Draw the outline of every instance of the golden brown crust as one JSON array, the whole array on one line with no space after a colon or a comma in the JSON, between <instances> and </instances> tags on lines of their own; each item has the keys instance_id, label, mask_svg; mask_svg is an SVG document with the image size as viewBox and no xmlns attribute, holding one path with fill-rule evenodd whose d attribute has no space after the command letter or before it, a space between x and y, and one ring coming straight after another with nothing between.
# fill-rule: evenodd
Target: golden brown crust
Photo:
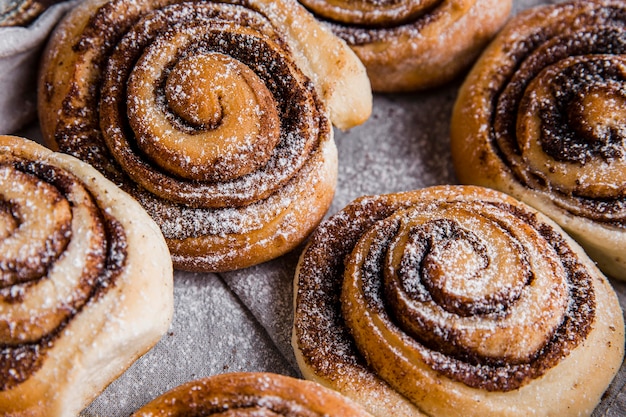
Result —
<instances>
[{"instance_id":1,"label":"golden brown crust","mask_svg":"<svg viewBox=\"0 0 626 417\"><path fill-rule=\"evenodd\" d=\"M134 413L132 417L165 416L172 417L194 415L254 416L258 415L277 416L283 415L344 417L369 417L368 413L337 393L313 382L271 373L226 373L186 383L173 389L150 402Z\"/></svg>"},{"instance_id":2,"label":"golden brown crust","mask_svg":"<svg viewBox=\"0 0 626 417\"><path fill-rule=\"evenodd\" d=\"M0 4L0 27L25 26L29 24L33 21L49 7L56 3L60 2L62 0L8 0Z\"/></svg>"},{"instance_id":3,"label":"golden brown crust","mask_svg":"<svg viewBox=\"0 0 626 417\"><path fill-rule=\"evenodd\" d=\"M295 312L293 346L304 376L331 387L360 403L373 414L383 416L394 406L394 415L501 416L530 415L590 415L620 366L623 356L623 319L617 298L608 282L580 248L555 223L529 207L501 193L479 187L441 186L411 192L360 198L320 225L300 258L295 280Z\"/></svg>"},{"instance_id":4,"label":"golden brown crust","mask_svg":"<svg viewBox=\"0 0 626 417\"><path fill-rule=\"evenodd\" d=\"M152 347L167 329L171 320L173 307L172 268L166 244L156 225L134 200L92 168L71 156L55 153L31 141L16 137L0 136L0 205L3 209L0 219L1 274L0 293L0 412L4 415L76 415L134 361ZM16 252L10 249L16 244L21 248Z\"/></svg>"},{"instance_id":5,"label":"golden brown crust","mask_svg":"<svg viewBox=\"0 0 626 417\"><path fill-rule=\"evenodd\" d=\"M619 1L579 1L535 8L520 14L507 25L481 57L460 90L451 121L452 156L457 176L462 182L487 186L509 193L549 215L577 239L606 273L617 278L626 279L626 258L621 250L626 244L626 180L624 167L623 94L619 86L623 77L626 7Z\"/></svg>"},{"instance_id":6,"label":"golden brown crust","mask_svg":"<svg viewBox=\"0 0 626 417\"><path fill-rule=\"evenodd\" d=\"M373 90L379 92L400 92L418 90L438 86L451 80L469 67L487 43L502 26L509 14L512 2L499 0L448 0L367 2L300 0L316 17L325 23L337 35L346 41L364 63L371 81Z\"/></svg>"},{"instance_id":7,"label":"golden brown crust","mask_svg":"<svg viewBox=\"0 0 626 417\"><path fill-rule=\"evenodd\" d=\"M177 268L202 271L221 271L241 268L277 257L299 244L323 216L334 194L337 164L331 120L344 129L365 121L371 110L371 93L364 69L346 45L322 28L295 2L286 1L283 9L265 1L251 1L239 6L215 2L139 2L90 0L70 14L53 36L45 54L40 81L39 105L43 135L48 144L89 162L139 200L163 230Z\"/></svg>"}]
</instances>

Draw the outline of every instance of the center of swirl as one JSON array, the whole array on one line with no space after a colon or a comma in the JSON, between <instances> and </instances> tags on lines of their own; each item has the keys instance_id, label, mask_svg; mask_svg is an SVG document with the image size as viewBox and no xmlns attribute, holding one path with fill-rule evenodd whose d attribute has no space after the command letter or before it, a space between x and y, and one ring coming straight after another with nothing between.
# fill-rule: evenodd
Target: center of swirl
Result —
<instances>
[{"instance_id":1,"label":"center of swirl","mask_svg":"<svg viewBox=\"0 0 626 417\"><path fill-rule=\"evenodd\" d=\"M490 264L483 245L475 239L468 240L455 238L445 239L434 246L424 258L422 263L423 281L436 301L450 311L454 311L460 314L468 314L473 310L483 310L487 304L484 296L486 287L493 286L493 283L485 282L481 273Z\"/></svg>"},{"instance_id":2,"label":"center of swirl","mask_svg":"<svg viewBox=\"0 0 626 417\"><path fill-rule=\"evenodd\" d=\"M570 124L574 126L580 136L591 144L598 142L605 146L617 141L621 142L626 136L626 96L621 89L607 86L591 87L585 94L579 93L570 105L568 114ZM619 150L614 147L609 151L614 157Z\"/></svg>"},{"instance_id":3,"label":"center of swirl","mask_svg":"<svg viewBox=\"0 0 626 417\"><path fill-rule=\"evenodd\" d=\"M209 52L179 56L176 47L178 36L183 38L180 42L189 41L184 35L174 34L171 47L156 42L136 65L129 79L128 98L129 121L136 136L138 146L155 164L168 173L186 179L211 182L221 182L236 179L253 172L269 160L280 137L280 120L273 96L259 76L245 64L234 58L217 52ZM162 74L152 68L165 68Z\"/></svg>"},{"instance_id":4,"label":"center of swirl","mask_svg":"<svg viewBox=\"0 0 626 417\"><path fill-rule=\"evenodd\" d=\"M583 57L574 57L565 59L545 68L529 84L520 105L521 109L517 123L517 135L522 161L534 177L541 178L558 191L593 198L611 198L626 194L625 155L626 125L624 121L626 114L626 62L623 58L604 55L590 55Z\"/></svg>"},{"instance_id":5,"label":"center of swirl","mask_svg":"<svg viewBox=\"0 0 626 417\"><path fill-rule=\"evenodd\" d=\"M165 90L167 102L171 109L180 117L193 126L201 128L206 127L214 128L219 125L223 117L220 91L216 88L214 79L219 78L221 73L226 76L228 67L235 64L229 64L223 55L213 54L209 55L192 56L177 63L167 78ZM238 72L246 69L237 68Z\"/></svg>"},{"instance_id":6,"label":"center of swirl","mask_svg":"<svg viewBox=\"0 0 626 417\"><path fill-rule=\"evenodd\" d=\"M488 260L483 253L482 247L477 245L477 241L457 240L447 240L434 248L425 258L423 264L423 268L425 273L433 287L440 288L443 292L449 296L453 295L460 296L465 294L470 295L474 293L472 283L481 277L479 274L488 264Z\"/></svg>"},{"instance_id":7,"label":"center of swirl","mask_svg":"<svg viewBox=\"0 0 626 417\"><path fill-rule=\"evenodd\" d=\"M350 258L356 264L347 266L342 294L342 307L347 320L364 313L355 313L362 305L382 320L374 325L396 329L424 346L470 363L479 364L527 363L537 356L561 324L567 308L566 296L567 289L562 268L554 257L554 251L538 234L512 213L494 206L451 204L435 208L420 207L398 212L378 224L365 234L357 244ZM352 326L360 327L360 323L351 322Z\"/></svg>"},{"instance_id":8,"label":"center of swirl","mask_svg":"<svg viewBox=\"0 0 626 417\"><path fill-rule=\"evenodd\" d=\"M418 276L429 297L448 312L462 316L478 314L501 313L519 297L524 286L530 279L529 267L518 242L504 229L495 222L480 230L482 236L452 220L435 220L411 227L408 232L408 238L405 244L401 243L396 250L401 250L401 254L395 256L401 258L397 275L401 287L412 297L419 299L423 296L411 291L412 284L408 284ZM497 254L490 248L495 241L503 245L501 254Z\"/></svg>"},{"instance_id":9,"label":"center of swirl","mask_svg":"<svg viewBox=\"0 0 626 417\"><path fill-rule=\"evenodd\" d=\"M502 82L494 111L494 141L516 178L526 186L536 190L550 190L556 198L554 202L572 213L604 222L623 219L623 203L618 201L626 194L626 160L623 109L623 104L626 100L626 34L622 25L600 24L578 28L574 31L560 29L551 35L544 39L531 42L515 42L519 62L508 70L510 79Z\"/></svg>"},{"instance_id":10,"label":"center of swirl","mask_svg":"<svg viewBox=\"0 0 626 417\"><path fill-rule=\"evenodd\" d=\"M50 263L59 258L69 239L68 224L72 216L70 206L57 189L33 175L8 164L0 166L0 181L3 185L2 195L0 195L0 262L0 288L30 281L43 276Z\"/></svg>"},{"instance_id":11,"label":"center of swirl","mask_svg":"<svg viewBox=\"0 0 626 417\"><path fill-rule=\"evenodd\" d=\"M619 158L623 152L624 127L623 116L626 112L622 108L626 98L626 91L624 84L626 77L626 64L619 59L601 55L596 56L592 55L584 59L570 58L555 64L553 69L542 72L538 77L538 81L531 86L543 102L540 107L542 112L541 143L544 150L556 160L585 163L595 156L608 160ZM544 90L542 85L550 86L548 90Z\"/></svg>"}]
</instances>

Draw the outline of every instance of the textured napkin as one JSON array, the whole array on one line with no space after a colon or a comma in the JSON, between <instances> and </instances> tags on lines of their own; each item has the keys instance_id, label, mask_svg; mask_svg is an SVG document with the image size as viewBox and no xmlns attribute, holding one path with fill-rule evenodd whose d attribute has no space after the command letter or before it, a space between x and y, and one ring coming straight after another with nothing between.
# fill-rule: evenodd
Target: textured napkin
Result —
<instances>
[{"instance_id":1,"label":"textured napkin","mask_svg":"<svg viewBox=\"0 0 626 417\"><path fill-rule=\"evenodd\" d=\"M112 384L83 412L82 416L118 417L128 415L147 402L175 386L194 379L231 371L268 371L294 376L299 376L290 342L293 310L292 301L293 277L300 250L270 262L243 270L221 274L200 274L176 272L174 289L175 305L174 319L169 331L153 349L141 358ZM336 195L327 215L332 215L359 196L410 190L433 185L456 183L449 148L449 119L460 81L445 87L427 92L402 95L375 95L373 116L363 125L346 132L334 132L339 154L339 174ZM626 416L626 369L621 369L593 416ZM514 13L534 5L553 2L533 0L514 1ZM626 284L613 282L622 306L626 308ZM37 140L41 138L37 125L17 133Z\"/></svg>"},{"instance_id":2,"label":"textured napkin","mask_svg":"<svg viewBox=\"0 0 626 417\"><path fill-rule=\"evenodd\" d=\"M0 28L0 133L9 133L24 126L36 118L36 80L38 64L42 49L52 29L65 12L71 8L78 0L74 0L56 4L48 9L27 27L6 27Z\"/></svg>"}]
</instances>

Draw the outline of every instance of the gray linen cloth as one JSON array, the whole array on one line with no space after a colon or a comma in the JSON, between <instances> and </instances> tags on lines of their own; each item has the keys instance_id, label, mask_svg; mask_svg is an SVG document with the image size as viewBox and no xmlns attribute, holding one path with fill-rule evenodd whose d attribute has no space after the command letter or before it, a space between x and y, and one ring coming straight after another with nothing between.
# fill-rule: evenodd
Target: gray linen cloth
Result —
<instances>
[{"instance_id":1,"label":"gray linen cloth","mask_svg":"<svg viewBox=\"0 0 626 417\"><path fill-rule=\"evenodd\" d=\"M268 371L294 376L299 376L290 342L292 319L292 283L299 250L273 261L243 270L221 274L175 273L175 310L173 323L160 342L107 388L81 415L88 417L109 417L126 416L161 393L190 380L226 372L239 371ZM410 190L437 184L450 184L456 182L450 160L449 141L449 119L460 81L445 87L426 92L402 95L375 95L373 115L365 124L345 132L335 131L339 155L339 174L336 194L328 215L334 214L354 199L361 196ZM593 416L626 416L626 369L621 369ZM7 127L8 109L3 104L0 108L0 133L10 133L14 129ZM514 13L531 6L551 2L534 0L514 1ZM37 140L41 137L37 123L16 133ZM626 308L626 284L612 281L622 304Z\"/></svg>"},{"instance_id":2,"label":"gray linen cloth","mask_svg":"<svg viewBox=\"0 0 626 417\"><path fill-rule=\"evenodd\" d=\"M49 34L63 14L75 4L77 0L57 3L48 9L27 27L6 27L0 28L0 133L8 133L23 127L36 118L36 77L40 54Z\"/></svg>"}]
</instances>

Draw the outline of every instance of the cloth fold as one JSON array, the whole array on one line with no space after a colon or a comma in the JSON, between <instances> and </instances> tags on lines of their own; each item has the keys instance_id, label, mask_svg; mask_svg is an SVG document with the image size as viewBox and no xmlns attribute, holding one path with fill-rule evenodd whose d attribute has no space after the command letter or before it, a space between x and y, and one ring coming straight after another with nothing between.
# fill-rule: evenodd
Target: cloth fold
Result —
<instances>
[{"instance_id":1,"label":"cloth fold","mask_svg":"<svg viewBox=\"0 0 626 417\"><path fill-rule=\"evenodd\" d=\"M174 289L175 303L174 318L169 330L155 347L136 362L118 379L109 386L80 416L87 417L104 417L127 416L149 401L168 390L185 382L221 373L243 371L274 372L290 376L297 376L293 368L277 349L259 321L255 319L237 297L218 275L176 272Z\"/></svg>"}]
</instances>

